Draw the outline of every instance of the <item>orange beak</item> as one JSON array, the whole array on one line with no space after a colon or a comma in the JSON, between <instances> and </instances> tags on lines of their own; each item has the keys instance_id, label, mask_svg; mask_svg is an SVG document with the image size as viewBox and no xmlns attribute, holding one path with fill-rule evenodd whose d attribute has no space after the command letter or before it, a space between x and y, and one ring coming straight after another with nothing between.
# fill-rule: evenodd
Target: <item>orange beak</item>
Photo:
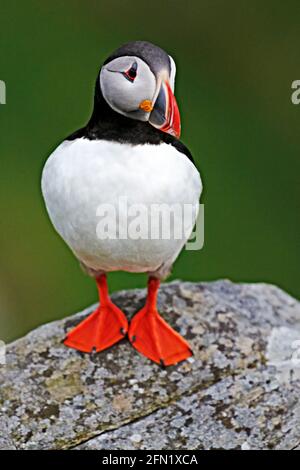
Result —
<instances>
[{"instance_id":1,"label":"orange beak","mask_svg":"<svg viewBox=\"0 0 300 470\"><path fill-rule=\"evenodd\" d=\"M172 135L179 139L181 131L180 115L177 103L168 80L164 80L161 84L160 89L158 94L152 111L149 119L149 123L162 131Z\"/></svg>"}]
</instances>

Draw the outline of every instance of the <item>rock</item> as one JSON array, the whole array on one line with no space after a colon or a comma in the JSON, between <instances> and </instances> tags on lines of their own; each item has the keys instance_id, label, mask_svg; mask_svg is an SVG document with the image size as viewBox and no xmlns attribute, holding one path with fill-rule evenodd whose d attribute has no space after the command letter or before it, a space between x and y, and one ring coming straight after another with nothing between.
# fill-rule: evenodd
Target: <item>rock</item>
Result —
<instances>
[{"instance_id":1,"label":"rock","mask_svg":"<svg viewBox=\"0 0 300 470\"><path fill-rule=\"evenodd\" d=\"M164 369L138 354L126 340L99 354L84 354L65 347L62 342L66 332L92 311L93 307L63 320L41 326L24 337L7 346L6 365L0 365L0 449L243 449L295 449L300 447L300 303L275 286L263 284L235 284L226 280L208 283L186 283L176 282L163 285L159 297L159 307L167 321L190 341L195 356L180 364ZM117 292L112 298L130 317L144 304L145 290Z\"/></svg>"}]
</instances>

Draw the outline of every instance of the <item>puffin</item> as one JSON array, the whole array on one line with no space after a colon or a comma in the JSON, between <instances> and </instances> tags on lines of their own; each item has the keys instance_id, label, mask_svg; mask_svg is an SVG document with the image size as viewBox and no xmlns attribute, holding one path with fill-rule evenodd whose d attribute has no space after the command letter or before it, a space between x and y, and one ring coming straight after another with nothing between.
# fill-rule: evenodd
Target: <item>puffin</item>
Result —
<instances>
[{"instance_id":1,"label":"puffin","mask_svg":"<svg viewBox=\"0 0 300 470\"><path fill-rule=\"evenodd\" d=\"M179 109L174 94L176 66L173 58L161 48L147 41L133 41L119 47L104 61L96 78L93 111L87 124L67 137L48 158L42 171L41 186L47 212L55 229L67 244L83 268L96 282L99 295L99 304L95 311L67 333L64 342L66 346L87 353L96 353L104 350L126 337L138 352L163 367L178 363L192 356L192 350L188 342L163 319L157 308L157 298L160 284L169 274L174 262L185 245L192 232L196 221L202 187L201 177L190 152L180 140L181 126ZM137 312L129 323L124 312L114 304L109 295L107 280L107 274L114 271L123 271L131 273L144 273L148 275L147 295L144 307ZM161 228L160 219L153 216L152 207L193 207L180 235L173 235L182 220L184 211L176 211L167 237ZM147 209L148 232L144 230L129 233L125 226L135 220L132 214L137 213L139 208ZM149 235L151 222L154 226L154 236Z\"/></svg>"}]
</instances>

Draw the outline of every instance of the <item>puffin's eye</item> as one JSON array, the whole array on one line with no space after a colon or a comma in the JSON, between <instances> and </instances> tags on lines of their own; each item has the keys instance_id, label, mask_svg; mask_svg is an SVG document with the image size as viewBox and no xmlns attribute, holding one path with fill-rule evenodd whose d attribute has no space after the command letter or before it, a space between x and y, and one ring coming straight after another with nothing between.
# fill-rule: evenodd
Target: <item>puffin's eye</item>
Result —
<instances>
[{"instance_id":1,"label":"puffin's eye","mask_svg":"<svg viewBox=\"0 0 300 470\"><path fill-rule=\"evenodd\" d=\"M122 73L125 78L131 82L133 82L135 79L137 75L137 62L134 62L131 66L127 71L123 72Z\"/></svg>"}]
</instances>

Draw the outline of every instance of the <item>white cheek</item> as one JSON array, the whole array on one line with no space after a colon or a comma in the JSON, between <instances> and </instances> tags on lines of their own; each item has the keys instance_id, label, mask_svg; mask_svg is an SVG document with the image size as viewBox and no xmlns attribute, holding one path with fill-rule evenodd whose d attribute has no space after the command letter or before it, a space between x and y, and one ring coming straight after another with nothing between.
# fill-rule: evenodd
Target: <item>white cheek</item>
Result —
<instances>
[{"instance_id":1,"label":"white cheek","mask_svg":"<svg viewBox=\"0 0 300 470\"><path fill-rule=\"evenodd\" d=\"M130 113L138 110L141 102L147 99L152 100L155 94L156 82L154 75L149 70L141 70L141 66L133 83L131 82L124 77L121 73L113 72L103 69L100 75L100 84L103 95L108 104L115 110L122 113Z\"/></svg>"},{"instance_id":2,"label":"white cheek","mask_svg":"<svg viewBox=\"0 0 300 470\"><path fill-rule=\"evenodd\" d=\"M130 91L132 96L136 103L136 107L138 107L142 100L152 100L154 96L156 88L156 81L152 73L147 75L139 74L131 85L132 85L132 89Z\"/></svg>"}]
</instances>

